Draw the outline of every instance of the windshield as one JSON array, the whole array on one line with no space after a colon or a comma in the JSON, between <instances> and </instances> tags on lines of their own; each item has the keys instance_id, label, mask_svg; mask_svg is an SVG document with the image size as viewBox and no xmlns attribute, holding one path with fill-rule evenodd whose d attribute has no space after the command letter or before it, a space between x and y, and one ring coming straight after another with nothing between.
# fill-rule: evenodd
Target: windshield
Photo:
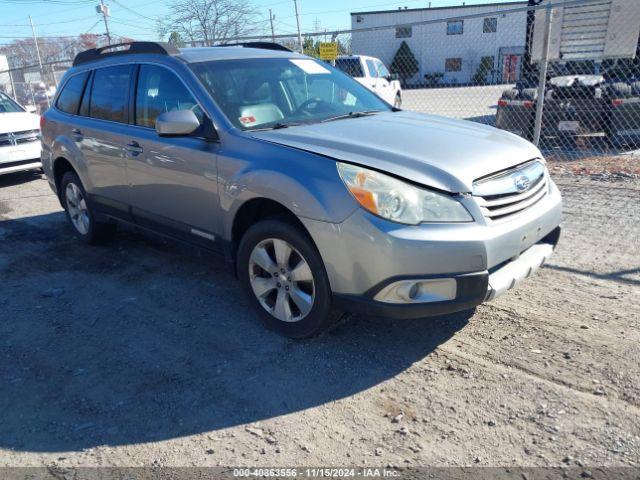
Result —
<instances>
[{"instance_id":1,"label":"windshield","mask_svg":"<svg viewBox=\"0 0 640 480\"><path fill-rule=\"evenodd\" d=\"M365 112L390 111L391 107L374 94L346 75L327 64L306 58L253 58L237 60L220 60L190 64L193 70L200 79L218 105L233 124L244 130L268 128L275 128L304 123L315 123L338 117Z\"/></svg>"},{"instance_id":2,"label":"windshield","mask_svg":"<svg viewBox=\"0 0 640 480\"><path fill-rule=\"evenodd\" d=\"M16 102L4 94L0 92L0 113L24 112L23 108L19 106Z\"/></svg>"}]
</instances>

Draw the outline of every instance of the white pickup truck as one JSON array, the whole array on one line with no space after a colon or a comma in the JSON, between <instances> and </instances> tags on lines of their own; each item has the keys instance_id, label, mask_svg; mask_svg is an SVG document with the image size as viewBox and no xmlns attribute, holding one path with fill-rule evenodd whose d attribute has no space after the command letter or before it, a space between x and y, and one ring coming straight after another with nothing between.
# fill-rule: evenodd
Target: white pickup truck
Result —
<instances>
[{"instance_id":1,"label":"white pickup truck","mask_svg":"<svg viewBox=\"0 0 640 480\"><path fill-rule=\"evenodd\" d=\"M388 103L399 109L402 103L402 95L400 83L395 76L391 74L383 62L377 58L361 55L351 55L347 56L338 56L335 62L335 66L375 93Z\"/></svg>"}]
</instances>

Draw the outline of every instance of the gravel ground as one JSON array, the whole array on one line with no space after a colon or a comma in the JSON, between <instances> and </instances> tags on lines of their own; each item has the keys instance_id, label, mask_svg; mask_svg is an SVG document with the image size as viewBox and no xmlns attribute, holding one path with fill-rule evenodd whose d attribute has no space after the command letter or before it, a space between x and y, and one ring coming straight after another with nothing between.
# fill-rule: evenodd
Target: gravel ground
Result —
<instances>
[{"instance_id":1,"label":"gravel ground","mask_svg":"<svg viewBox=\"0 0 640 480\"><path fill-rule=\"evenodd\" d=\"M403 108L418 111L455 118L473 120L492 125L495 123L497 103L504 91L514 87L514 85L502 85L496 85L465 87L430 88L416 89L406 89L402 91Z\"/></svg>"},{"instance_id":2,"label":"gravel ground","mask_svg":"<svg viewBox=\"0 0 640 480\"><path fill-rule=\"evenodd\" d=\"M260 327L225 263L215 258L130 233L120 234L109 246L87 247L77 243L45 181L29 173L0 179L0 466L261 465L408 466L427 465L612 466L639 465L640 453L640 182L610 182L569 175L557 177L566 202L563 238L550 264L512 292L471 312L417 321L396 321L355 316L318 338L301 342L281 338Z\"/></svg>"}]
</instances>

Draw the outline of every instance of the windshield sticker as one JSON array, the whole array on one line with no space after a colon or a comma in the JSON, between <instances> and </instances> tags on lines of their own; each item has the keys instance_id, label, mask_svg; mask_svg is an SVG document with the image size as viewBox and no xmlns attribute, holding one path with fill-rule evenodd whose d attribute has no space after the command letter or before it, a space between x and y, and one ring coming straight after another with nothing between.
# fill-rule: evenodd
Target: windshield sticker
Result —
<instances>
[{"instance_id":1,"label":"windshield sticker","mask_svg":"<svg viewBox=\"0 0 640 480\"><path fill-rule=\"evenodd\" d=\"M256 123L256 119L255 117L251 115L252 116L243 116L239 118L239 121L243 124L248 126L253 124Z\"/></svg>"},{"instance_id":2,"label":"windshield sticker","mask_svg":"<svg viewBox=\"0 0 640 480\"><path fill-rule=\"evenodd\" d=\"M313 60L307 59L290 59L290 62L298 67L308 74L328 74L331 72L319 63Z\"/></svg>"}]
</instances>

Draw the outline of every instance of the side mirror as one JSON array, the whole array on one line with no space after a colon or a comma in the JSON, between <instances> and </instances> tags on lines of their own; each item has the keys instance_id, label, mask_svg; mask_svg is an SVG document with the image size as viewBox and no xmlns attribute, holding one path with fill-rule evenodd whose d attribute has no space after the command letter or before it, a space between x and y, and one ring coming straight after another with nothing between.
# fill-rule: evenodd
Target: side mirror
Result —
<instances>
[{"instance_id":1,"label":"side mirror","mask_svg":"<svg viewBox=\"0 0 640 480\"><path fill-rule=\"evenodd\" d=\"M397 80L399 80L400 77L399 76L397 73L390 73L387 77L387 79L389 82Z\"/></svg>"},{"instance_id":2,"label":"side mirror","mask_svg":"<svg viewBox=\"0 0 640 480\"><path fill-rule=\"evenodd\" d=\"M159 136L185 136L191 134L201 126L200 122L192 110L176 110L163 113L156 118L156 130Z\"/></svg>"},{"instance_id":3,"label":"side mirror","mask_svg":"<svg viewBox=\"0 0 640 480\"><path fill-rule=\"evenodd\" d=\"M33 105L25 105L24 107L27 113L31 113L33 114L37 113L37 108Z\"/></svg>"}]
</instances>

